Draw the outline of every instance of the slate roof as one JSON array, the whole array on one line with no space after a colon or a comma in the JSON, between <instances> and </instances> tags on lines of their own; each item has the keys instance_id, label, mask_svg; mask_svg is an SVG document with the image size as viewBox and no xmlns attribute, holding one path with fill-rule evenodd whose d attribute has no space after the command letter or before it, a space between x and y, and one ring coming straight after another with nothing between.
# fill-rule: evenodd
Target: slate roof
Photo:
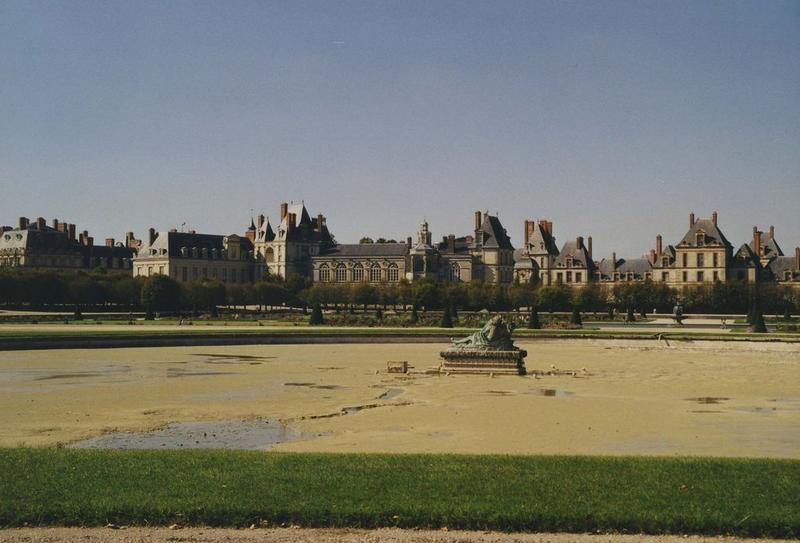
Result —
<instances>
[{"instance_id":1,"label":"slate roof","mask_svg":"<svg viewBox=\"0 0 800 543\"><path fill-rule=\"evenodd\" d=\"M760 260L752 248L752 242L749 244L742 244L733 257L733 267L760 267Z\"/></svg>"},{"instance_id":2,"label":"slate roof","mask_svg":"<svg viewBox=\"0 0 800 543\"><path fill-rule=\"evenodd\" d=\"M287 213L279 225L279 231L287 232L286 241L312 243L332 244L334 242L326 224L323 224L321 232L316 230L316 221L311 219L310 214L302 203L300 204L292 204L288 206ZM296 218L296 224L294 229L290 234L288 231L289 214L295 214Z\"/></svg>"},{"instance_id":3,"label":"slate roof","mask_svg":"<svg viewBox=\"0 0 800 543\"><path fill-rule=\"evenodd\" d=\"M469 237L457 237L455 239L454 254L462 254L470 252L473 238ZM448 247L447 240L445 239L436 245L436 249L443 254L453 254L453 253L448 253Z\"/></svg>"},{"instance_id":4,"label":"slate roof","mask_svg":"<svg viewBox=\"0 0 800 543\"><path fill-rule=\"evenodd\" d=\"M408 254L409 249L406 243L367 243L363 244L337 244L326 250L319 256L324 257L340 257L344 258L349 257L372 258L391 257L401 257Z\"/></svg>"},{"instance_id":5,"label":"slate roof","mask_svg":"<svg viewBox=\"0 0 800 543\"><path fill-rule=\"evenodd\" d=\"M506 231L496 216L492 216L488 214L484 214L481 227L475 234L484 236L481 245L486 248L495 249L514 249L508 236Z\"/></svg>"},{"instance_id":6,"label":"slate roof","mask_svg":"<svg viewBox=\"0 0 800 543\"><path fill-rule=\"evenodd\" d=\"M780 256L784 256L784 254L774 238L767 238L766 240L762 240L761 247L761 253L762 257L769 258ZM750 241L748 245L751 249L755 250L753 241Z\"/></svg>"},{"instance_id":7,"label":"slate roof","mask_svg":"<svg viewBox=\"0 0 800 543\"><path fill-rule=\"evenodd\" d=\"M767 266L777 280L781 281L785 280L785 275L787 271L791 272L791 276L793 280L800 280L800 269L798 266L797 259L792 256L776 256Z\"/></svg>"},{"instance_id":8,"label":"slate roof","mask_svg":"<svg viewBox=\"0 0 800 543\"><path fill-rule=\"evenodd\" d=\"M11 230L4 232L0 235L0 250L5 249L23 249L34 252L58 252L61 254L78 253L80 246L77 242L70 242L65 232L60 232L46 225L43 231L38 230L36 223L31 223L28 228Z\"/></svg>"},{"instance_id":9,"label":"slate roof","mask_svg":"<svg viewBox=\"0 0 800 543\"><path fill-rule=\"evenodd\" d=\"M534 222L534 227L528 238L528 247L525 247L533 254L542 254L544 253L557 256L559 252L555 241L555 237L548 232L542 229L542 225L537 222Z\"/></svg>"},{"instance_id":10,"label":"slate roof","mask_svg":"<svg viewBox=\"0 0 800 543\"><path fill-rule=\"evenodd\" d=\"M613 256L608 258L603 258L597 265L597 270L601 274L601 278L606 279L612 279L614 271L619 269L619 268L626 260L619 258L616 261L616 268Z\"/></svg>"},{"instance_id":11,"label":"slate roof","mask_svg":"<svg viewBox=\"0 0 800 543\"><path fill-rule=\"evenodd\" d=\"M144 243L138 254L143 258L158 256L182 257L182 249L186 248L189 252L190 258L192 249L198 249L198 258L203 258L202 253L204 248L207 252L209 259L216 248L218 258L222 257L222 251L226 249L224 241L226 237L232 238L228 241L235 239L230 236L211 234L203 234L187 232L158 232L152 245ZM252 250L252 243L246 237L236 236L240 244L240 250L244 252ZM155 250L155 255L151 252ZM168 252L163 253L164 249Z\"/></svg>"},{"instance_id":12,"label":"slate roof","mask_svg":"<svg viewBox=\"0 0 800 543\"><path fill-rule=\"evenodd\" d=\"M577 244L577 240L569 241L564 244L559 254L555 259L555 265L558 267L566 267L567 261L570 257L573 261L573 267L585 267L588 269L593 269L594 263L588 253L585 244L580 247Z\"/></svg>"},{"instance_id":13,"label":"slate roof","mask_svg":"<svg viewBox=\"0 0 800 543\"><path fill-rule=\"evenodd\" d=\"M635 279L643 279L646 277L646 273L650 273L653 267L648 258L638 258L634 259L625 259L619 267L618 265L618 271L621 275L621 276L629 273L633 273Z\"/></svg>"},{"instance_id":14,"label":"slate roof","mask_svg":"<svg viewBox=\"0 0 800 543\"><path fill-rule=\"evenodd\" d=\"M714 224L712 220L706 219L697 219L678 244L679 247L698 247L697 240L697 235L700 231L704 232L705 241L703 246L722 245L732 249L732 246L722 233L718 226Z\"/></svg>"}]
</instances>

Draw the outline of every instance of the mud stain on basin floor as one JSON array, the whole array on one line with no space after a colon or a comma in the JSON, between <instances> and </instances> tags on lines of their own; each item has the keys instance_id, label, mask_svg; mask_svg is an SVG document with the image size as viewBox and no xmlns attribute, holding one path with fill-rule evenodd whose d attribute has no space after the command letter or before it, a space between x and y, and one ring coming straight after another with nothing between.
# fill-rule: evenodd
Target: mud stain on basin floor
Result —
<instances>
[{"instance_id":1,"label":"mud stain on basin floor","mask_svg":"<svg viewBox=\"0 0 800 543\"><path fill-rule=\"evenodd\" d=\"M730 400L730 398L726 397L698 397L694 398L687 398L686 401L692 401L701 404L719 404L722 402Z\"/></svg>"},{"instance_id":2,"label":"mud stain on basin floor","mask_svg":"<svg viewBox=\"0 0 800 543\"><path fill-rule=\"evenodd\" d=\"M268 449L277 444L300 439L306 439L315 435L298 433L285 424L275 419L251 419L239 421L215 421L174 423L152 431L144 432L115 432L72 443L67 447L74 448L147 449L187 449L214 448L260 450Z\"/></svg>"}]
</instances>

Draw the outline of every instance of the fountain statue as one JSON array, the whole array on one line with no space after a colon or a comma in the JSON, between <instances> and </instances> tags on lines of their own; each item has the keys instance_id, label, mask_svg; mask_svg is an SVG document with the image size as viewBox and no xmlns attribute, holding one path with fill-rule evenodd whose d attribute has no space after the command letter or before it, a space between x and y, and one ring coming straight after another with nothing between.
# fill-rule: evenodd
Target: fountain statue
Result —
<instances>
[{"instance_id":1,"label":"fountain statue","mask_svg":"<svg viewBox=\"0 0 800 543\"><path fill-rule=\"evenodd\" d=\"M524 359L528 352L514 346L511 336L514 329L513 324L507 323L500 314L491 318L481 329L464 339L454 340L449 348L439 354L444 360L440 367L440 371L446 373L508 374L525 375Z\"/></svg>"}]
</instances>

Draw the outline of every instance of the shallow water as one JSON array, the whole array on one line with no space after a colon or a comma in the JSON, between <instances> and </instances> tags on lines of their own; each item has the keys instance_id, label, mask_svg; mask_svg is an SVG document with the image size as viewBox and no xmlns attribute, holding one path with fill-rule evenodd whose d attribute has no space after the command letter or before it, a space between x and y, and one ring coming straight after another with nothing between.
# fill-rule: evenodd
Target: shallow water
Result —
<instances>
[{"instance_id":1,"label":"shallow water","mask_svg":"<svg viewBox=\"0 0 800 543\"><path fill-rule=\"evenodd\" d=\"M73 443L67 446L73 448L149 449L184 449L213 448L266 450L277 444L307 437L273 419L253 419L241 421L216 421L173 423L159 429L147 432L119 432L106 434Z\"/></svg>"}]
</instances>

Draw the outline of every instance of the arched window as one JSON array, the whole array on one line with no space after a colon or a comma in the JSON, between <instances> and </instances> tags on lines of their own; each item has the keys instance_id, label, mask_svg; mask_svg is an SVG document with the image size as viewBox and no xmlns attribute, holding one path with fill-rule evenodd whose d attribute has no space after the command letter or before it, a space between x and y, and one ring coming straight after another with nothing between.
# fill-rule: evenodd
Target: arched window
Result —
<instances>
[{"instance_id":1,"label":"arched window","mask_svg":"<svg viewBox=\"0 0 800 543\"><path fill-rule=\"evenodd\" d=\"M275 254L274 255L274 250L272 247L268 247L265 252L265 261L269 263L274 262ZM327 270L327 266L325 266L326 268Z\"/></svg>"},{"instance_id":2,"label":"arched window","mask_svg":"<svg viewBox=\"0 0 800 543\"><path fill-rule=\"evenodd\" d=\"M322 264L319 269L319 281L324 282L330 282L330 270L327 264ZM272 251L269 248L268 251Z\"/></svg>"},{"instance_id":3,"label":"arched window","mask_svg":"<svg viewBox=\"0 0 800 543\"><path fill-rule=\"evenodd\" d=\"M461 280L460 271L460 265L456 262L451 264L449 271L449 280L452 282L458 282Z\"/></svg>"},{"instance_id":4,"label":"arched window","mask_svg":"<svg viewBox=\"0 0 800 543\"><path fill-rule=\"evenodd\" d=\"M356 263L353 267L353 282L362 282L364 279L364 271L363 267L360 263Z\"/></svg>"},{"instance_id":5,"label":"arched window","mask_svg":"<svg viewBox=\"0 0 800 543\"><path fill-rule=\"evenodd\" d=\"M388 266L388 281L395 282L399 281L399 272L398 268L396 264L393 263Z\"/></svg>"},{"instance_id":6,"label":"arched window","mask_svg":"<svg viewBox=\"0 0 800 543\"><path fill-rule=\"evenodd\" d=\"M346 282L347 278L347 272L345 264L341 263L336 265L335 272L335 282Z\"/></svg>"},{"instance_id":7,"label":"arched window","mask_svg":"<svg viewBox=\"0 0 800 543\"><path fill-rule=\"evenodd\" d=\"M379 263L373 263L370 265L369 278L371 282L381 282L381 268Z\"/></svg>"}]
</instances>

